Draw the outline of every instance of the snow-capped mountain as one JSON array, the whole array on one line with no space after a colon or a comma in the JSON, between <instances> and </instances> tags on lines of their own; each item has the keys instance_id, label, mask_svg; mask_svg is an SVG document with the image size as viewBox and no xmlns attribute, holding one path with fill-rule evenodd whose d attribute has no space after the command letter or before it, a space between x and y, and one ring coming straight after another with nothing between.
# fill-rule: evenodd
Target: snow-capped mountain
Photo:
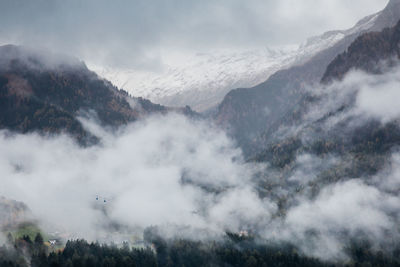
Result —
<instances>
[{"instance_id":1,"label":"snow-capped mountain","mask_svg":"<svg viewBox=\"0 0 400 267\"><path fill-rule=\"evenodd\" d=\"M241 51L217 51L184 56L185 60L173 59L164 69L161 73L137 71L133 70L118 70L89 66L101 76L111 81L117 86L126 90L134 96L141 96L149 99L157 103L163 103L170 106L181 106L188 105L197 110L204 110L219 103L230 89L238 87L247 87L262 82L272 73L286 65L289 65L294 59L291 57L292 51L276 51L267 48Z\"/></svg>"},{"instance_id":2,"label":"snow-capped mountain","mask_svg":"<svg viewBox=\"0 0 400 267\"><path fill-rule=\"evenodd\" d=\"M277 71L295 65L304 63L315 54L332 46L348 35L367 30L372 27L379 13L363 19L352 28L347 30L327 32L319 36L312 37L302 44L278 50L267 48L260 48L249 50L235 50L215 51L190 55L183 55L163 59L165 63L163 70L158 72L142 71L131 69L116 69L93 65L89 63L89 67L100 75L113 83L118 87L127 91L134 96L139 96L147 98L156 103L171 106L183 106L188 105L197 111L204 111L216 105L221 101L228 91L234 88L251 87L264 81Z\"/></svg>"}]
</instances>

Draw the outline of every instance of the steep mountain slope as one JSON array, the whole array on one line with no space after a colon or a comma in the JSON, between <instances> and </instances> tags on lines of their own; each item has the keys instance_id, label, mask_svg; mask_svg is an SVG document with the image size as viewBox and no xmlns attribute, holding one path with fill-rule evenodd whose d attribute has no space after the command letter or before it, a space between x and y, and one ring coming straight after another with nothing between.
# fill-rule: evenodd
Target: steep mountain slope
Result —
<instances>
[{"instance_id":1,"label":"steep mountain slope","mask_svg":"<svg viewBox=\"0 0 400 267\"><path fill-rule=\"evenodd\" d=\"M73 58L10 45L0 47L0 127L21 132L27 132L35 130L51 133L68 132L82 142L89 142L92 138L83 128L76 116L86 113L95 113L102 125L117 126L137 119L154 112L165 112L169 109L141 98L132 98L125 92L116 88L109 82L100 78L86 67L85 64Z\"/></svg>"},{"instance_id":2,"label":"steep mountain slope","mask_svg":"<svg viewBox=\"0 0 400 267\"><path fill-rule=\"evenodd\" d=\"M383 15L378 17L376 21L370 30L373 31L379 31L386 27L390 27L395 25L398 21L399 19L399 15L398 15L400 8L400 0L390 0L389 2L383 11Z\"/></svg>"},{"instance_id":3,"label":"steep mountain slope","mask_svg":"<svg viewBox=\"0 0 400 267\"><path fill-rule=\"evenodd\" d=\"M219 124L228 130L242 148L247 156L255 155L262 149L262 145L258 142L258 138L262 132L264 136L272 136L285 121L285 117L290 116L295 117L299 107L306 96L306 88L309 84L318 83L323 76L326 68L333 59L339 54L346 50L349 45L361 34L371 30L376 30L391 26L395 18L400 19L400 8L393 9L399 6L400 1L396 0L392 0L384 10L374 15L368 17L360 21L353 30L347 31L348 35L331 47L320 52L302 65L292 67L286 70L279 71L273 75L265 82L252 88L246 89L237 89L230 91L219 106L215 119ZM368 25L365 27L359 27L359 25Z\"/></svg>"}]
</instances>

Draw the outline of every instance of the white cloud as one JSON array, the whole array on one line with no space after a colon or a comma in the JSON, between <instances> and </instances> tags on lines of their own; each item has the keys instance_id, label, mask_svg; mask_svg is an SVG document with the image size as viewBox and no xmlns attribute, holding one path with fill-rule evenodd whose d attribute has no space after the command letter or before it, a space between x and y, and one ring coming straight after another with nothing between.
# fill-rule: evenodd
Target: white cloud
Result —
<instances>
[{"instance_id":1,"label":"white cloud","mask_svg":"<svg viewBox=\"0 0 400 267\"><path fill-rule=\"evenodd\" d=\"M98 204L107 207L108 219L129 226L143 228L152 225L185 225L217 231L223 234L224 228L238 231L241 225L218 212L231 213L250 224L255 215L268 218L273 205L264 206L251 187L250 178L253 171L241 161L241 155L224 133L214 130L204 123L191 121L179 115L170 115L148 119L126 127L115 134L103 132L103 145L87 148L81 148L65 135L48 139L33 134L7 137L3 131L0 141L1 148L0 160L2 183L0 195L26 202L32 210L46 225L54 224L62 230L75 236L82 236L90 239L98 237L102 230L93 226L109 223L100 210L92 208ZM217 196L212 190L224 190ZM102 199L95 201L97 195ZM231 203L240 203L240 208L236 205ZM101 202L105 198L107 202Z\"/></svg>"},{"instance_id":2,"label":"white cloud","mask_svg":"<svg viewBox=\"0 0 400 267\"><path fill-rule=\"evenodd\" d=\"M396 119L400 118L400 107L397 100L400 99L400 92L399 88L400 81L399 77L400 69L396 69L395 71L381 76L364 76L362 81L360 81L360 90L357 96L356 107L360 113L368 114L371 116L381 119L384 123Z\"/></svg>"}]
</instances>

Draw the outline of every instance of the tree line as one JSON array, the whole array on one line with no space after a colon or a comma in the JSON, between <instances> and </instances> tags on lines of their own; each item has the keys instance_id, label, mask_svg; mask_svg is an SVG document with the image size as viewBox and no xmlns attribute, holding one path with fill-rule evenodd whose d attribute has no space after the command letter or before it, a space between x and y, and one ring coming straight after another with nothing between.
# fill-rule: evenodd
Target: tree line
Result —
<instances>
[{"instance_id":1,"label":"tree line","mask_svg":"<svg viewBox=\"0 0 400 267\"><path fill-rule=\"evenodd\" d=\"M147 248L133 248L126 242L119 246L112 244L100 244L96 242L90 243L82 239L67 242L64 247L57 249L47 245L43 240L42 236L39 232L33 240L28 236L14 239L10 233L7 237L7 243L0 247L0 266L9 267L25 266L40 267L85 267L98 266L102 267L131 266L149 266L153 267L160 266L239 266L243 267L262 266L385 266L400 266L400 249L394 250L390 253L374 252L368 243L351 245L348 250L351 261L331 263L300 254L295 247L289 244L277 246L260 244L251 239L246 239L234 234L228 234L226 240L204 242L178 239L174 240L165 240L158 236L146 235L152 245Z\"/></svg>"}]
</instances>

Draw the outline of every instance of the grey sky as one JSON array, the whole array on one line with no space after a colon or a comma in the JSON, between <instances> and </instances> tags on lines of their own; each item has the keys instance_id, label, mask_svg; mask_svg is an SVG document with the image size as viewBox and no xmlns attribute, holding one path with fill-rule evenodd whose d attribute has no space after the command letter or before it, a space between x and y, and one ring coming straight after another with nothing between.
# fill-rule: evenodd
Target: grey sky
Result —
<instances>
[{"instance_id":1,"label":"grey sky","mask_svg":"<svg viewBox=\"0 0 400 267\"><path fill-rule=\"evenodd\" d=\"M114 0L62 0L0 0L0 44L11 43L45 47L71 54L84 59L112 66L154 69L161 65L161 54L167 51L206 51L210 49L237 48L267 46L278 46L303 42L307 37L321 33L327 30L348 28L361 18L384 8L388 0L223 0L200 0L196 1L184 0Z\"/></svg>"}]
</instances>

